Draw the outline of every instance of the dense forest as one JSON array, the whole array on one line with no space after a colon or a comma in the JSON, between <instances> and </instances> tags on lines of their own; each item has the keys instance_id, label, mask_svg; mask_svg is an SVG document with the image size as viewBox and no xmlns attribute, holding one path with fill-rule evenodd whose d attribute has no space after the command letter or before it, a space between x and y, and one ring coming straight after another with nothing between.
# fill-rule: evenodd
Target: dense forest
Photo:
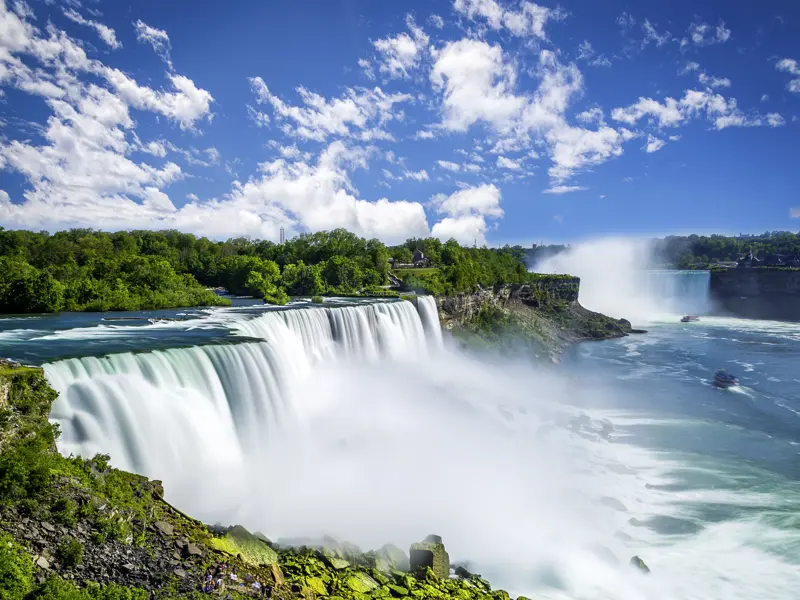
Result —
<instances>
[{"instance_id":1,"label":"dense forest","mask_svg":"<svg viewBox=\"0 0 800 600\"><path fill-rule=\"evenodd\" d=\"M175 231L136 231L111 233L82 229L51 233L0 229L0 313L132 310L230 304L208 288L223 287L234 294L258 296L271 303L284 304L290 296L385 294L390 257L399 262L411 262L413 250L422 250L435 268L415 270L403 279L412 289L434 293L454 293L502 282L521 283L531 278L519 256L509 249L463 248L454 239L444 243L435 238L411 239L398 247L388 247L376 239L367 240L341 229L298 236L282 244L239 238L218 242Z\"/></svg>"},{"instance_id":2,"label":"dense forest","mask_svg":"<svg viewBox=\"0 0 800 600\"><path fill-rule=\"evenodd\" d=\"M711 263L737 261L741 256L751 251L760 259L777 254L791 257L800 255L800 233L773 231L757 235L735 237L719 235L703 236L699 235L679 236L671 236L653 240L654 259L663 266L682 269L705 268ZM530 268L534 267L538 262L548 257L568 250L570 246L560 245L534 245L528 249L520 246L505 247L504 250L516 256Z\"/></svg>"},{"instance_id":3,"label":"dense forest","mask_svg":"<svg viewBox=\"0 0 800 600\"><path fill-rule=\"evenodd\" d=\"M736 261L743 255L751 251L756 256L762 259L771 255L778 254L786 256L800 255L800 233L781 231L772 231L758 235L733 237L720 235L702 236L695 235L685 236L670 236L655 241L656 256L666 264L679 268L705 267L711 263Z\"/></svg>"}]
</instances>

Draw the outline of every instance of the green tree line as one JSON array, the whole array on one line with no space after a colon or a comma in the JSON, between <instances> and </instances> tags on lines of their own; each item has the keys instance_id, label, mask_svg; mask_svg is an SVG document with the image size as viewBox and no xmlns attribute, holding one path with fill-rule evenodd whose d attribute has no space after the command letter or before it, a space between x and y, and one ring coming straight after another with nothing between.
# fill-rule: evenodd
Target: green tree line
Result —
<instances>
[{"instance_id":1,"label":"green tree line","mask_svg":"<svg viewBox=\"0 0 800 600\"><path fill-rule=\"evenodd\" d=\"M421 249L437 268L424 275L406 277L411 288L437 294L451 294L500 283L522 283L530 279L521 255L511 249L465 248L452 239L444 243L434 238L414 239L390 248L376 239L364 239L343 229L300 235L282 244L244 238L216 241L176 231L132 231L111 233L86 229L75 229L54 233L0 229L0 313L135 310L230 304L209 288L223 287L235 295L253 295L273 304L284 304L292 296L349 295L387 293L379 287L386 284L390 257L399 262L411 262L413 250Z\"/></svg>"},{"instance_id":2,"label":"green tree line","mask_svg":"<svg viewBox=\"0 0 800 600\"><path fill-rule=\"evenodd\" d=\"M720 262L736 261L745 254L751 251L759 258L763 259L770 255L777 254L792 256L800 255L800 234L786 231L768 231L758 235L739 236L707 235L669 236L652 240L655 259L665 266L682 269L705 267L711 263ZM507 246L502 249L512 254L530 268L534 268L539 261L568 250L570 246L562 245L534 245L530 247L514 246Z\"/></svg>"}]
</instances>

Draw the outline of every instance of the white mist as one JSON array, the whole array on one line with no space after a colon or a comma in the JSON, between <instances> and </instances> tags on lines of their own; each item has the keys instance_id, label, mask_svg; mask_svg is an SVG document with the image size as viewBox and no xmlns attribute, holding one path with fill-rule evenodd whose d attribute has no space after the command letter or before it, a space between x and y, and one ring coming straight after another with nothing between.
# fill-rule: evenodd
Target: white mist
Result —
<instances>
[{"instance_id":1,"label":"white mist","mask_svg":"<svg viewBox=\"0 0 800 600\"><path fill-rule=\"evenodd\" d=\"M565 252L551 257L533 266L533 270L544 273L562 273L578 276L581 280L579 301L587 308L618 318L625 318L635 323L645 324L652 321L673 320L683 314L706 314L710 307L708 292L708 273L704 271L693 272L655 270L652 247L648 241L622 238L604 238L575 245Z\"/></svg>"}]
</instances>

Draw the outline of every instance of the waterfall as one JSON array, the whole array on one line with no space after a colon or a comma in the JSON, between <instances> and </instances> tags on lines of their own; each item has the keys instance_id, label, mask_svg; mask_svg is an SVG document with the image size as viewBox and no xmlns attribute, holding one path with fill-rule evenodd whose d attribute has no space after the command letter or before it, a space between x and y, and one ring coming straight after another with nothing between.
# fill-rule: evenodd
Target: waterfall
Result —
<instances>
[{"instance_id":1,"label":"waterfall","mask_svg":"<svg viewBox=\"0 0 800 600\"><path fill-rule=\"evenodd\" d=\"M164 480L175 501L192 507L192 495L200 493L206 477L222 471L230 474L232 498L249 460L267 453L284 421L297 418L304 399L298 399L297 388L318 369L339 361L375 363L383 358L398 361L414 360L441 348L441 333L432 298L420 298L419 313L411 302L400 301L333 308L308 308L270 311L252 319L233 322L232 326L237 335L263 340L229 344L68 359L44 365L49 382L60 393L51 411L51 419L59 424L62 432L58 447L62 453L91 456L99 452L111 455L114 466Z\"/></svg>"},{"instance_id":2,"label":"waterfall","mask_svg":"<svg viewBox=\"0 0 800 600\"><path fill-rule=\"evenodd\" d=\"M434 346L439 349L443 347L443 341L437 306L434 298L430 296L420 296L417 300L417 306L424 330Z\"/></svg>"},{"instance_id":3,"label":"waterfall","mask_svg":"<svg viewBox=\"0 0 800 600\"><path fill-rule=\"evenodd\" d=\"M564 273L581 277L579 301L587 308L619 318L626 318L637 324L662 319L674 320L676 316L686 314L707 314L711 311L709 291L710 277L708 271L654 270L650 243L643 241L616 239L605 239L576 245L566 252L550 257L535 266L535 270L546 273Z\"/></svg>"}]
</instances>

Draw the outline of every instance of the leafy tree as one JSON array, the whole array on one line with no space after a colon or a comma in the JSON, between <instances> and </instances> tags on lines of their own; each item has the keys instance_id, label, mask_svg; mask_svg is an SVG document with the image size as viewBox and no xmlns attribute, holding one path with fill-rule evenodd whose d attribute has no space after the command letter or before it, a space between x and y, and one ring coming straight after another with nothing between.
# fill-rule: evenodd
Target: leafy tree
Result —
<instances>
[{"instance_id":1,"label":"leafy tree","mask_svg":"<svg viewBox=\"0 0 800 600\"><path fill-rule=\"evenodd\" d=\"M302 260L295 264L290 264L285 267L281 277L281 284L291 296L314 296L323 294L325 291L325 285L322 276L321 268L317 265L305 265Z\"/></svg>"}]
</instances>

